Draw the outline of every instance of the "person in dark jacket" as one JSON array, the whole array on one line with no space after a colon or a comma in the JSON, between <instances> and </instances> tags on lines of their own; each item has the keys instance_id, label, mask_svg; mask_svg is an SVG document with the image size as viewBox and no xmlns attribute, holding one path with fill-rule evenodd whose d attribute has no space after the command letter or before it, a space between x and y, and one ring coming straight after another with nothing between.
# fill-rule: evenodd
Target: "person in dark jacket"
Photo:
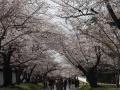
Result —
<instances>
[{"instance_id":1,"label":"person in dark jacket","mask_svg":"<svg viewBox=\"0 0 120 90\"><path fill-rule=\"evenodd\" d=\"M62 79L58 79L57 82L56 86L57 90L63 90L63 80Z\"/></svg>"},{"instance_id":2,"label":"person in dark jacket","mask_svg":"<svg viewBox=\"0 0 120 90\"><path fill-rule=\"evenodd\" d=\"M64 90L66 90L67 84L67 80L65 79L63 83Z\"/></svg>"},{"instance_id":3,"label":"person in dark jacket","mask_svg":"<svg viewBox=\"0 0 120 90\"><path fill-rule=\"evenodd\" d=\"M51 79L50 78L49 83L50 90L53 90L54 88L54 84L55 84L53 79Z\"/></svg>"},{"instance_id":4,"label":"person in dark jacket","mask_svg":"<svg viewBox=\"0 0 120 90\"><path fill-rule=\"evenodd\" d=\"M75 87L78 88L79 86L79 82L78 78L76 79L75 80Z\"/></svg>"}]
</instances>

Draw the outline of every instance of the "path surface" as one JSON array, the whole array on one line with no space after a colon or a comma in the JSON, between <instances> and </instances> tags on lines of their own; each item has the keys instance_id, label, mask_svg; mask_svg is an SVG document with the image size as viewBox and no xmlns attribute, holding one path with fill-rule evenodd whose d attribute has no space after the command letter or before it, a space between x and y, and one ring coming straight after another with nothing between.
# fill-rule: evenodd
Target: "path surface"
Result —
<instances>
[{"instance_id":1,"label":"path surface","mask_svg":"<svg viewBox=\"0 0 120 90\"><path fill-rule=\"evenodd\" d=\"M67 86L66 90L79 90L77 89L76 89L74 85L71 85L69 89L69 86ZM51 90L48 88L44 88L46 89L39 89L42 90ZM55 90L56 90L56 88L52 89Z\"/></svg>"},{"instance_id":2,"label":"path surface","mask_svg":"<svg viewBox=\"0 0 120 90\"><path fill-rule=\"evenodd\" d=\"M69 86L67 86L66 90L79 90L77 89L76 89L74 85L71 85L69 89ZM42 90L51 90L48 88L44 88L46 89L39 89ZM55 90L56 90L56 88L52 89Z\"/></svg>"},{"instance_id":3,"label":"path surface","mask_svg":"<svg viewBox=\"0 0 120 90\"><path fill-rule=\"evenodd\" d=\"M80 89L76 89L74 85L71 85L69 89L69 85L67 85L66 90L78 90ZM79 81L81 81L85 83L89 83L87 82L85 77L80 76L78 77ZM39 90L50 90L49 86L48 88L42 89ZM56 90L56 88L55 86L53 90Z\"/></svg>"}]
</instances>

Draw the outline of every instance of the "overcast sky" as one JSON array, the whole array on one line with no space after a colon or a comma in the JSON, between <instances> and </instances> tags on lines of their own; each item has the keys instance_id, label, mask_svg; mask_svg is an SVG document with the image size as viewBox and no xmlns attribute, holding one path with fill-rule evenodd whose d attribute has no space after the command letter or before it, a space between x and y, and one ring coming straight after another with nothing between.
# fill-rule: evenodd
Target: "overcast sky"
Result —
<instances>
[{"instance_id":1,"label":"overcast sky","mask_svg":"<svg viewBox=\"0 0 120 90\"><path fill-rule=\"evenodd\" d=\"M51 21L54 24L60 25L63 29L64 32L66 32L66 33L71 33L69 32L68 28L65 27L63 25L65 25L66 26L65 20L60 18L56 16L56 13L58 13L58 5L51 1L51 0L46 0L47 2L50 5L50 7L47 13L49 17L51 17ZM48 52L52 58L54 58L54 60L60 63L64 66L68 65L69 66L70 64L69 65L67 61L65 60L65 57L63 55L61 55L59 53L53 50L50 50ZM68 26L68 25L67 26Z\"/></svg>"}]
</instances>

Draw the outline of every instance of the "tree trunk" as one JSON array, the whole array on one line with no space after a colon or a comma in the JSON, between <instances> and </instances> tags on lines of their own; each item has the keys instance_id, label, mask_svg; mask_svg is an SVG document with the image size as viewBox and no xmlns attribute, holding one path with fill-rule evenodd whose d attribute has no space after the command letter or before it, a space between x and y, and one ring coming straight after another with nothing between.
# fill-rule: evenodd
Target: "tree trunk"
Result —
<instances>
[{"instance_id":1,"label":"tree trunk","mask_svg":"<svg viewBox=\"0 0 120 90\"><path fill-rule=\"evenodd\" d=\"M119 88L120 87L119 82L119 74L120 76L119 66L118 67L116 74L116 87ZM118 60L118 65L119 65L119 61Z\"/></svg>"},{"instance_id":2,"label":"tree trunk","mask_svg":"<svg viewBox=\"0 0 120 90\"><path fill-rule=\"evenodd\" d=\"M4 60L3 70L3 74L4 86L8 86L12 84L12 70L10 66L10 62L9 58L5 57Z\"/></svg>"},{"instance_id":3,"label":"tree trunk","mask_svg":"<svg viewBox=\"0 0 120 90\"><path fill-rule=\"evenodd\" d=\"M105 3L106 3L106 7L113 20L118 28L119 30L120 28L120 21L116 15L115 14L114 9L113 11L111 4L110 6L109 0L106 0Z\"/></svg>"},{"instance_id":4,"label":"tree trunk","mask_svg":"<svg viewBox=\"0 0 120 90\"><path fill-rule=\"evenodd\" d=\"M120 65L119 67L120 63L120 56L119 54L117 65L117 69L116 72L117 70L116 75L116 87L120 88L118 87L120 87L119 82L120 69Z\"/></svg>"},{"instance_id":5,"label":"tree trunk","mask_svg":"<svg viewBox=\"0 0 120 90\"><path fill-rule=\"evenodd\" d=\"M119 87L119 74L117 74L116 77L116 87Z\"/></svg>"},{"instance_id":6,"label":"tree trunk","mask_svg":"<svg viewBox=\"0 0 120 90\"><path fill-rule=\"evenodd\" d=\"M27 74L27 82L31 82L31 77L34 70L37 65L36 64L31 68L30 73Z\"/></svg>"},{"instance_id":7,"label":"tree trunk","mask_svg":"<svg viewBox=\"0 0 120 90\"><path fill-rule=\"evenodd\" d=\"M97 73L95 72L88 72L86 76L87 80L89 83L91 87L98 87L97 82Z\"/></svg>"},{"instance_id":8,"label":"tree trunk","mask_svg":"<svg viewBox=\"0 0 120 90\"><path fill-rule=\"evenodd\" d=\"M21 81L20 76L21 76L19 71L16 71L16 82L18 85Z\"/></svg>"}]
</instances>

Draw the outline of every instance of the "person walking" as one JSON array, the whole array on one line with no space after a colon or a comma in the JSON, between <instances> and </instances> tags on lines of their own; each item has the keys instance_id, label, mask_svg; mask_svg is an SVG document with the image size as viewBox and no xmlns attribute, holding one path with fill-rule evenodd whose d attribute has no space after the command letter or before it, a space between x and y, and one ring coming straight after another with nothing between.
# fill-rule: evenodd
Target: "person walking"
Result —
<instances>
[{"instance_id":1,"label":"person walking","mask_svg":"<svg viewBox=\"0 0 120 90\"><path fill-rule=\"evenodd\" d=\"M79 81L77 77L75 80L75 87L78 88L79 88Z\"/></svg>"},{"instance_id":2,"label":"person walking","mask_svg":"<svg viewBox=\"0 0 120 90\"><path fill-rule=\"evenodd\" d=\"M58 79L56 85L57 90L63 90L63 80L62 79Z\"/></svg>"},{"instance_id":3,"label":"person walking","mask_svg":"<svg viewBox=\"0 0 120 90\"><path fill-rule=\"evenodd\" d=\"M69 89L71 87L72 83L72 82L71 78L68 79Z\"/></svg>"},{"instance_id":4,"label":"person walking","mask_svg":"<svg viewBox=\"0 0 120 90\"><path fill-rule=\"evenodd\" d=\"M50 90L53 90L54 88L54 81L55 80L51 79L50 78L49 83Z\"/></svg>"},{"instance_id":5,"label":"person walking","mask_svg":"<svg viewBox=\"0 0 120 90\"><path fill-rule=\"evenodd\" d=\"M63 86L64 90L66 90L67 84L67 80L65 79L63 83Z\"/></svg>"}]
</instances>

